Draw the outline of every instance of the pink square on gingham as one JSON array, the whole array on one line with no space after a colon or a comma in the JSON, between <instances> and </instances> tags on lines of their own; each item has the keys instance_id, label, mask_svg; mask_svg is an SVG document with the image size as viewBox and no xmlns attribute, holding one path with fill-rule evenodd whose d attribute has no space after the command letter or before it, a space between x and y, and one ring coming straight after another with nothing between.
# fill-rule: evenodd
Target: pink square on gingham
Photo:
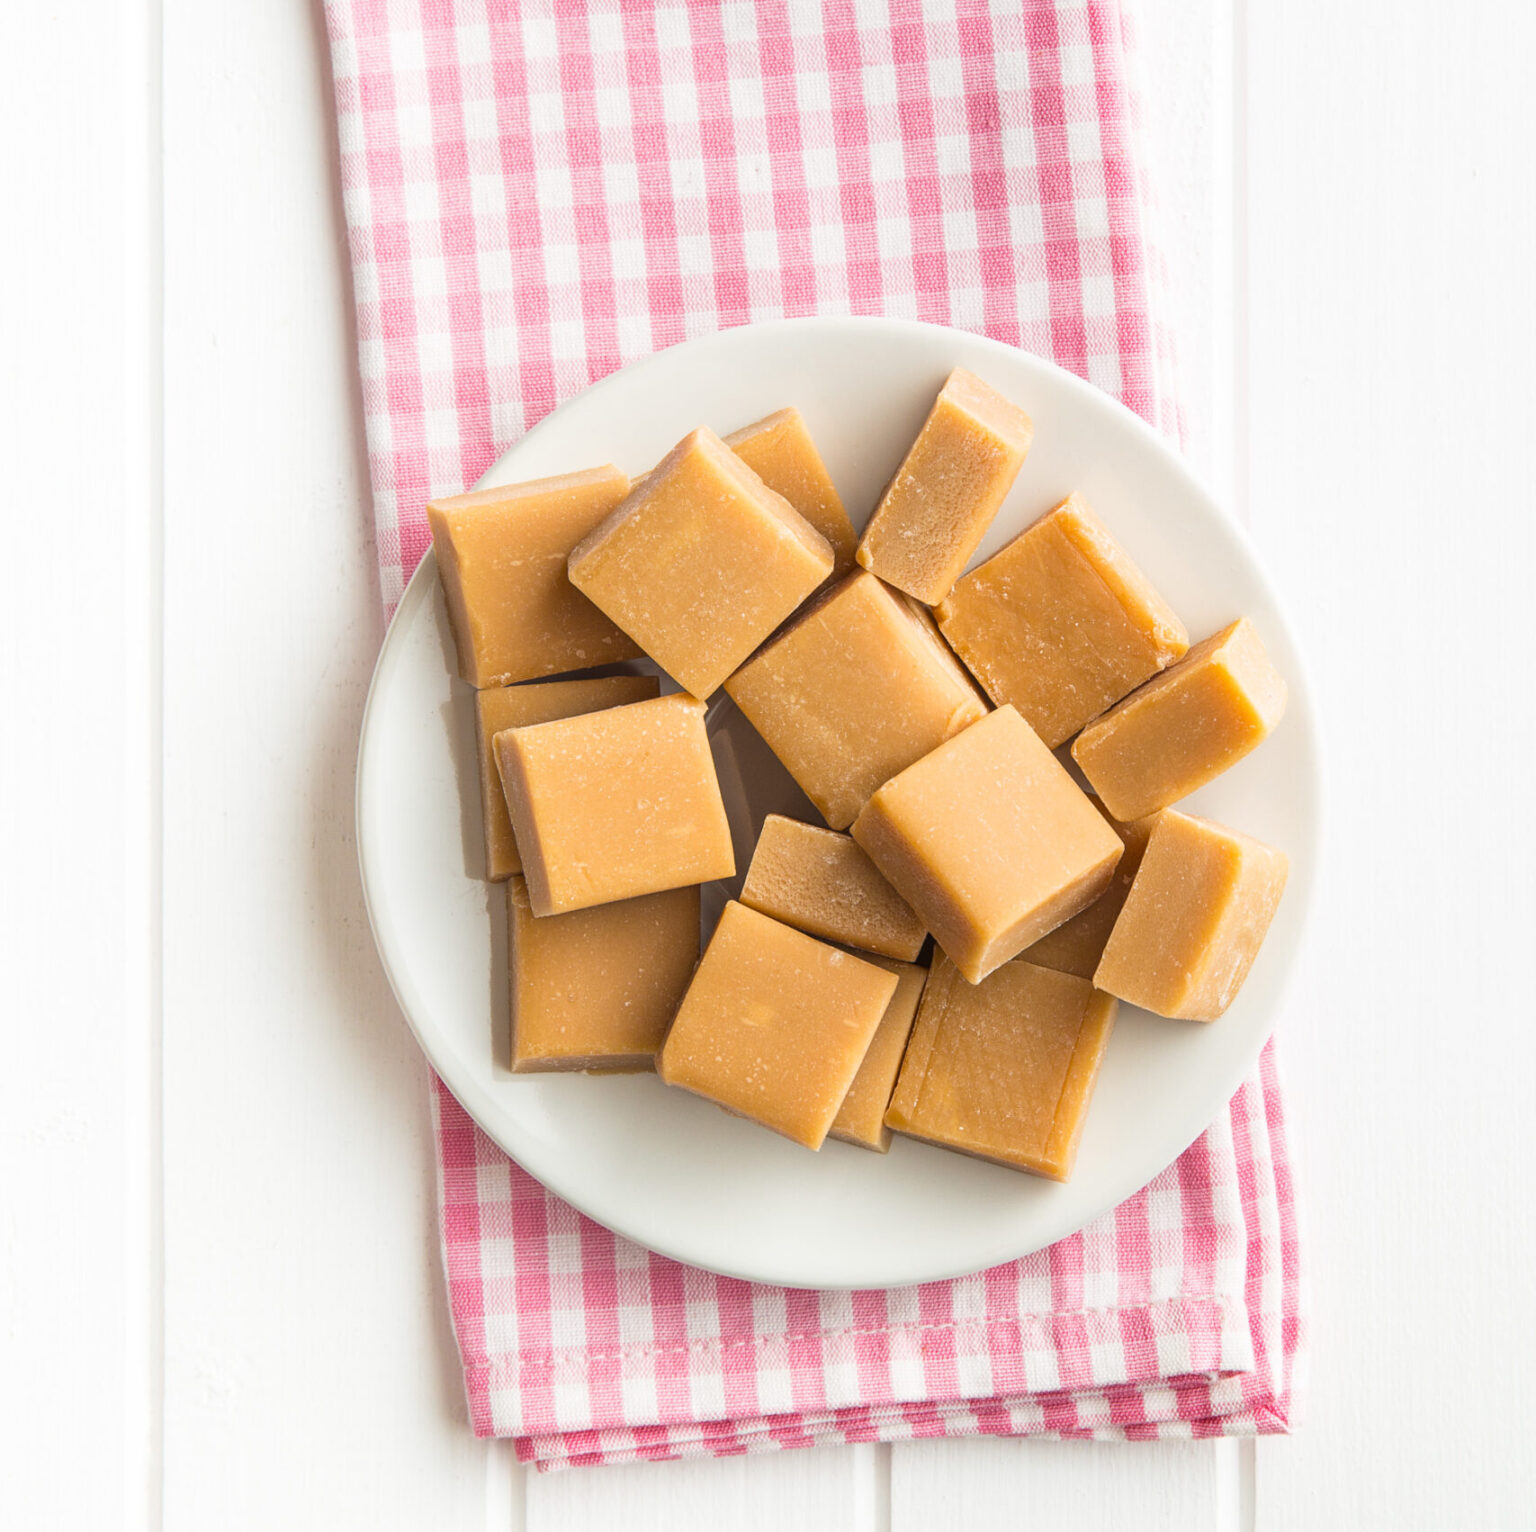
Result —
<instances>
[{"instance_id":1,"label":"pink square on gingham","mask_svg":"<svg viewBox=\"0 0 1536 1532\"><path fill-rule=\"evenodd\" d=\"M364 0L328 0L340 143L383 588L392 608L428 543L424 507L430 496L462 490L557 403L631 359L696 334L764 318L820 313L893 314L969 328L1055 358L1175 436L1180 422L1131 81L1136 53L1115 0ZM434 1086L444 1257L474 1430L516 1437L521 1457L545 1467L931 1435L1030 1434L1148 1438L1286 1430L1301 1336L1293 1201L1272 1047L1222 1119L1148 1187L1080 1233L1037 1255L959 1280L886 1291L819 1293L755 1286L678 1265L617 1238L547 1192L483 1136L439 1082Z\"/></svg>"}]
</instances>

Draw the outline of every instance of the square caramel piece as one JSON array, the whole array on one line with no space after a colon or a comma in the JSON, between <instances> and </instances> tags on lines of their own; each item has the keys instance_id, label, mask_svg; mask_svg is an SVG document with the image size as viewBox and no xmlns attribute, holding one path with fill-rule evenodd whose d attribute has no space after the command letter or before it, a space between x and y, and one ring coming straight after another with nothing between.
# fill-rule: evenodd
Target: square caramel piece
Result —
<instances>
[{"instance_id":1,"label":"square caramel piece","mask_svg":"<svg viewBox=\"0 0 1536 1532\"><path fill-rule=\"evenodd\" d=\"M953 1150L1062 1182L1070 1177L1098 1072L1115 1020L1116 1002L1086 980L1016 960L1004 964L979 985L970 985L940 953L929 979L886 1120L895 1131Z\"/></svg>"},{"instance_id":2,"label":"square caramel piece","mask_svg":"<svg viewBox=\"0 0 1536 1532\"><path fill-rule=\"evenodd\" d=\"M827 1136L880 1154L888 1151L893 1133L884 1121L929 972L925 967L872 956L869 960L897 975L897 986Z\"/></svg>"},{"instance_id":3,"label":"square caramel piece","mask_svg":"<svg viewBox=\"0 0 1536 1532\"><path fill-rule=\"evenodd\" d=\"M571 550L622 502L629 490L628 478L612 465L558 477L478 491L432 502L426 509L455 641L460 677L476 687L499 685L636 657L640 647L569 583L566 564Z\"/></svg>"},{"instance_id":4,"label":"square caramel piece","mask_svg":"<svg viewBox=\"0 0 1536 1532\"><path fill-rule=\"evenodd\" d=\"M694 885L547 917L535 917L523 878L514 875L507 884L513 1072L649 1070L687 987L699 954L700 892Z\"/></svg>"},{"instance_id":5,"label":"square caramel piece","mask_svg":"<svg viewBox=\"0 0 1536 1532\"><path fill-rule=\"evenodd\" d=\"M853 567L856 540L848 515L799 410L790 406L725 436L722 440L774 491L784 497L832 546L835 559L833 574L838 578Z\"/></svg>"},{"instance_id":6,"label":"square caramel piece","mask_svg":"<svg viewBox=\"0 0 1536 1532\"><path fill-rule=\"evenodd\" d=\"M856 571L822 595L727 681L726 691L834 829L846 829L878 786L985 714L988 706L923 609L863 571Z\"/></svg>"},{"instance_id":7,"label":"square caramel piece","mask_svg":"<svg viewBox=\"0 0 1536 1532\"><path fill-rule=\"evenodd\" d=\"M995 703L1012 703L1048 746L1054 747L1188 651L1188 634L1173 612L1081 497L1073 494L959 582L935 612L943 634Z\"/></svg>"},{"instance_id":8,"label":"square caramel piece","mask_svg":"<svg viewBox=\"0 0 1536 1532\"><path fill-rule=\"evenodd\" d=\"M899 983L894 974L732 901L727 904L690 984L656 1063L664 1082L687 1089L812 1149L820 1149Z\"/></svg>"},{"instance_id":9,"label":"square caramel piece","mask_svg":"<svg viewBox=\"0 0 1536 1532\"><path fill-rule=\"evenodd\" d=\"M771 813L764 821L740 897L745 905L820 938L911 963L918 955L928 933L911 909L877 870L863 849L845 834Z\"/></svg>"},{"instance_id":10,"label":"square caramel piece","mask_svg":"<svg viewBox=\"0 0 1536 1532\"><path fill-rule=\"evenodd\" d=\"M1155 818L1142 861L1094 976L1098 988L1162 1016L1208 1022L1218 1019L1236 998L1264 940L1285 888L1289 864L1285 854L1227 827L1169 809Z\"/></svg>"},{"instance_id":11,"label":"square caramel piece","mask_svg":"<svg viewBox=\"0 0 1536 1532\"><path fill-rule=\"evenodd\" d=\"M705 699L830 575L834 561L832 546L784 498L773 491L712 432L701 428L684 439L603 524L576 546L569 559L570 581L688 691Z\"/></svg>"},{"instance_id":12,"label":"square caramel piece","mask_svg":"<svg viewBox=\"0 0 1536 1532\"><path fill-rule=\"evenodd\" d=\"M475 694L477 738L487 879L498 882L522 869L492 745L495 734L512 727L542 722L657 697L660 682L653 676L626 675L482 689Z\"/></svg>"},{"instance_id":13,"label":"square caramel piece","mask_svg":"<svg viewBox=\"0 0 1536 1532\"><path fill-rule=\"evenodd\" d=\"M1250 621L1243 617L1191 648L1187 655L1086 727L1073 743L1071 754L1110 813L1124 823L1156 813L1206 784L1255 749L1276 728L1285 710L1287 690Z\"/></svg>"},{"instance_id":14,"label":"square caramel piece","mask_svg":"<svg viewBox=\"0 0 1536 1532\"><path fill-rule=\"evenodd\" d=\"M687 693L676 694L500 732L493 743L533 911L541 917L734 875L735 866L730 833L704 723L705 704Z\"/></svg>"},{"instance_id":15,"label":"square caramel piece","mask_svg":"<svg viewBox=\"0 0 1536 1532\"><path fill-rule=\"evenodd\" d=\"M858 562L885 581L932 607L946 597L960 576L1012 486L1029 450L1034 429L1028 415L966 369L956 368L946 381L919 435L877 505L856 551Z\"/></svg>"},{"instance_id":16,"label":"square caramel piece","mask_svg":"<svg viewBox=\"0 0 1536 1532\"><path fill-rule=\"evenodd\" d=\"M1091 979L1129 892L1156 817L1124 825L1109 819L1099 799L1089 798L1123 841L1124 849L1107 890L1088 907L1024 950L1021 956L1033 964Z\"/></svg>"},{"instance_id":17,"label":"square caramel piece","mask_svg":"<svg viewBox=\"0 0 1536 1532\"><path fill-rule=\"evenodd\" d=\"M1010 705L989 714L877 789L853 825L853 836L912 908L965 978L973 984L1090 904L1107 888L1123 851L1123 842L1046 746Z\"/></svg>"}]
</instances>

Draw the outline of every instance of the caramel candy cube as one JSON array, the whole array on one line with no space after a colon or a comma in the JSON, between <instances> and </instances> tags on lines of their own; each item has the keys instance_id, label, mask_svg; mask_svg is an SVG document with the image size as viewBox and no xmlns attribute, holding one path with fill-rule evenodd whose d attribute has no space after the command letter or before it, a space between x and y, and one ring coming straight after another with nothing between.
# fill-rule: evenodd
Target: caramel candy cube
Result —
<instances>
[{"instance_id":1,"label":"caramel candy cube","mask_svg":"<svg viewBox=\"0 0 1536 1532\"><path fill-rule=\"evenodd\" d=\"M825 593L730 679L725 689L833 828L846 829L878 786L985 714L987 705L924 611L868 574L858 570Z\"/></svg>"},{"instance_id":2,"label":"caramel candy cube","mask_svg":"<svg viewBox=\"0 0 1536 1532\"><path fill-rule=\"evenodd\" d=\"M1139 870L1093 978L1098 988L1162 1016L1208 1022L1219 1018L1235 999L1252 966L1283 894L1289 866L1285 854L1224 826L1169 809L1156 817Z\"/></svg>"},{"instance_id":3,"label":"caramel candy cube","mask_svg":"<svg viewBox=\"0 0 1536 1532\"><path fill-rule=\"evenodd\" d=\"M655 697L660 689L657 678L649 676L620 676L486 688L476 693L476 724L487 879L498 882L522 870L493 748L493 737L504 729L562 718Z\"/></svg>"},{"instance_id":4,"label":"caramel candy cube","mask_svg":"<svg viewBox=\"0 0 1536 1532\"><path fill-rule=\"evenodd\" d=\"M947 379L919 435L880 500L857 548L857 562L884 580L930 606L948 596L1012 486L1031 444L1033 429L1030 417L969 371L958 367Z\"/></svg>"},{"instance_id":5,"label":"caramel candy cube","mask_svg":"<svg viewBox=\"0 0 1536 1532\"><path fill-rule=\"evenodd\" d=\"M764 822L740 897L747 906L823 939L910 962L918 956L927 934L920 920L879 872L861 847L847 835L770 813Z\"/></svg>"},{"instance_id":6,"label":"caramel candy cube","mask_svg":"<svg viewBox=\"0 0 1536 1532\"><path fill-rule=\"evenodd\" d=\"M942 632L994 702L1012 704L1052 749L1186 652L1189 640L1183 625L1081 497L1072 495L959 582L936 610Z\"/></svg>"},{"instance_id":7,"label":"caramel candy cube","mask_svg":"<svg viewBox=\"0 0 1536 1532\"><path fill-rule=\"evenodd\" d=\"M1072 755L1114 818L1125 822L1150 815L1195 791L1254 750L1278 724L1286 707L1286 685L1271 663L1253 625L1244 617L1194 646L1185 657L1086 727L1072 745Z\"/></svg>"},{"instance_id":8,"label":"caramel candy cube","mask_svg":"<svg viewBox=\"0 0 1536 1532\"><path fill-rule=\"evenodd\" d=\"M1089 906L1023 951L1021 956L1030 963L1091 979L1127 897L1144 852L1153 819L1141 820L1124 826L1105 815L1107 821L1120 837L1125 848L1107 890ZM1090 801L1104 814L1101 802L1091 797Z\"/></svg>"},{"instance_id":9,"label":"caramel candy cube","mask_svg":"<svg viewBox=\"0 0 1536 1532\"><path fill-rule=\"evenodd\" d=\"M884 1121L928 974L927 968L877 957L868 959L897 975L897 986L827 1136L880 1153L888 1152L892 1133Z\"/></svg>"},{"instance_id":10,"label":"caramel candy cube","mask_svg":"<svg viewBox=\"0 0 1536 1532\"><path fill-rule=\"evenodd\" d=\"M1109 886L1123 843L1053 755L1010 705L997 709L876 790L852 827L853 836L920 918L964 977L973 984L1091 903Z\"/></svg>"},{"instance_id":11,"label":"caramel candy cube","mask_svg":"<svg viewBox=\"0 0 1536 1532\"><path fill-rule=\"evenodd\" d=\"M820 1148L898 985L897 976L732 901L727 905L685 995L656 1063L661 1078L758 1122L811 1149Z\"/></svg>"},{"instance_id":12,"label":"caramel candy cube","mask_svg":"<svg viewBox=\"0 0 1536 1532\"><path fill-rule=\"evenodd\" d=\"M505 730L495 736L494 749L535 916L545 916L733 875L735 868L730 833L704 723L704 703L684 692L591 713Z\"/></svg>"},{"instance_id":13,"label":"caramel candy cube","mask_svg":"<svg viewBox=\"0 0 1536 1532\"><path fill-rule=\"evenodd\" d=\"M944 1147L1059 1181L1069 1179L1098 1072L1115 1020L1116 1001L1081 978L1016 960L1004 964L980 984L970 986L941 953L935 960L886 1120L895 1131Z\"/></svg>"},{"instance_id":14,"label":"caramel candy cube","mask_svg":"<svg viewBox=\"0 0 1536 1532\"><path fill-rule=\"evenodd\" d=\"M629 489L628 478L612 465L564 476L484 490L435 501L426 508L455 641L460 677L476 687L504 684L639 656L639 647L569 583L566 564L572 548L621 504Z\"/></svg>"},{"instance_id":15,"label":"caramel candy cube","mask_svg":"<svg viewBox=\"0 0 1536 1532\"><path fill-rule=\"evenodd\" d=\"M706 699L833 570L833 548L784 498L773 491L712 432L701 428L682 440L608 519L572 550L569 562L570 580L688 691Z\"/></svg>"},{"instance_id":16,"label":"caramel candy cube","mask_svg":"<svg viewBox=\"0 0 1536 1532\"><path fill-rule=\"evenodd\" d=\"M769 488L784 497L831 545L835 555L834 576L841 576L853 566L856 539L844 506L798 409L788 407L725 436L723 440L762 480Z\"/></svg>"},{"instance_id":17,"label":"caramel candy cube","mask_svg":"<svg viewBox=\"0 0 1536 1532\"><path fill-rule=\"evenodd\" d=\"M546 917L535 917L523 878L512 876L507 887L513 1072L650 1069L687 986L699 954L700 894L696 885Z\"/></svg>"}]
</instances>

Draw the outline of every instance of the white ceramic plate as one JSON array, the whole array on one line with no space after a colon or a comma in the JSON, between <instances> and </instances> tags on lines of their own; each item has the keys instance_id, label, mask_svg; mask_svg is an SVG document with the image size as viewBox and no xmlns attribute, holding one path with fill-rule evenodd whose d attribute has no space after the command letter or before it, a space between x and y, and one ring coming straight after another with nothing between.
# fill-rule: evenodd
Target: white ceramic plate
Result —
<instances>
[{"instance_id":1,"label":"white ceramic plate","mask_svg":"<svg viewBox=\"0 0 1536 1532\"><path fill-rule=\"evenodd\" d=\"M379 658L362 732L357 807L361 866L374 933L397 999L434 1067L482 1128L546 1185L601 1223L664 1254L738 1277L805 1287L886 1286L957 1275L1030 1252L1075 1231L1162 1171L1223 1109L1274 1026L1311 893L1318 834L1317 744L1305 676L1280 606L1246 541L1160 437L1103 393L1040 359L975 336L909 322L835 317L739 328L691 341L629 366L559 408L495 465L484 485L540 477L613 461L636 476L700 422L724 433L792 402L802 410L857 526L908 447L946 373L962 363L1030 412L1036 435L1026 466L976 557L985 558L1070 491L1081 490L1198 638L1240 614L1251 615L1291 689L1288 716L1267 745L1185 804L1285 848L1293 860L1289 887L1271 934L1238 1001L1216 1025L1169 1022L1122 1005L1070 1184L1058 1185L898 1138L885 1157L831 1141L816 1155L650 1077L512 1076L507 1067L503 890L477 880L482 860L469 690L450 678L451 646L435 565L429 553L407 589ZM805 802L721 693L710 715L745 870L750 818Z\"/></svg>"}]
</instances>

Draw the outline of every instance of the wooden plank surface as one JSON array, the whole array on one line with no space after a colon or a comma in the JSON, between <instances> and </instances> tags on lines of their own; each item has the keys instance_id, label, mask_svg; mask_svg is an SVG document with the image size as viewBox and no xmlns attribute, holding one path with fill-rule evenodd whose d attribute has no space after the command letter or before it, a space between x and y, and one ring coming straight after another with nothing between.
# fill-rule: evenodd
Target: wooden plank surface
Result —
<instances>
[{"instance_id":1,"label":"wooden plank surface","mask_svg":"<svg viewBox=\"0 0 1536 1532\"><path fill-rule=\"evenodd\" d=\"M985 1439L907 1444L893 1450L890 1532L1003 1532L1070 1527L1076 1532L1186 1532L1235 1524L1227 1518L1216 1448L1210 1443L1174 1442L1137 1445Z\"/></svg>"},{"instance_id":2,"label":"wooden plank surface","mask_svg":"<svg viewBox=\"0 0 1536 1532\"><path fill-rule=\"evenodd\" d=\"M117 8L83 31L56 7L11 7L0 24L0 199L7 222L0 263L0 447L6 478L1 518L10 565L0 649L0 1007L7 1055L0 1073L0 1523L43 1529L138 1524L145 1510L145 1397L137 1390L138 1334L148 1319L138 1197L145 1146L123 1090L126 1076L138 1090L143 992L135 938L146 900L128 876L140 864L144 742L128 706L141 687L143 646L125 652L125 627L140 614L123 579L139 548L142 479L129 480L128 436L138 418L128 389L131 335L123 261L142 233L126 176L141 133L121 91L131 7ZM60 80L86 108L60 111Z\"/></svg>"},{"instance_id":3,"label":"wooden plank surface","mask_svg":"<svg viewBox=\"0 0 1536 1532\"><path fill-rule=\"evenodd\" d=\"M1259 1448L1258 1527L1367 1526L1432 1529L1530 1524L1536 1488L1528 1383L1536 1367L1529 1272L1536 1263L1536 1136L1534 1004L1520 977L1536 916L1530 869L1536 831L1530 784L1536 741L1532 701L1533 460L1536 207L1532 203L1536 29L1529 7L1301 3L1251 7L1247 20L1250 501L1262 555L1291 599L1321 701L1329 772L1325 871L1301 991L1317 998L1285 1038L1315 1323L1312 1402L1298 1437Z\"/></svg>"},{"instance_id":4,"label":"wooden plank surface","mask_svg":"<svg viewBox=\"0 0 1536 1532\"><path fill-rule=\"evenodd\" d=\"M744 1532L883 1532L885 1523L875 1479L885 1471L884 1455L872 1447L823 1451L788 1451L755 1457L530 1474L526 1486L526 1525L530 1532L583 1532L622 1527L627 1532L673 1532L682 1528L717 1529Z\"/></svg>"}]
</instances>

